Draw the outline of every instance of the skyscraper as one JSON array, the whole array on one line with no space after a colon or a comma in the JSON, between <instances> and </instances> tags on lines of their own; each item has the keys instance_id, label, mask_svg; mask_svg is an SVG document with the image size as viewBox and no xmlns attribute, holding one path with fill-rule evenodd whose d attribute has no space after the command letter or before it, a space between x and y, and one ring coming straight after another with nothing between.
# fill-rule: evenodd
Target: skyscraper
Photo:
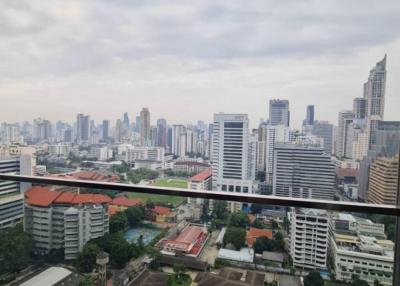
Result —
<instances>
[{"instance_id":1,"label":"skyscraper","mask_svg":"<svg viewBox=\"0 0 400 286\"><path fill-rule=\"evenodd\" d=\"M89 140L90 132L90 119L89 115L79 114L77 116L77 131L76 138L78 142L87 141Z\"/></svg>"},{"instance_id":2,"label":"skyscraper","mask_svg":"<svg viewBox=\"0 0 400 286\"><path fill-rule=\"evenodd\" d=\"M280 125L282 124L286 126L289 126L290 120L289 101L288 100L284 100L274 99L275 100L270 100L269 105L269 123L272 125Z\"/></svg>"},{"instance_id":3,"label":"skyscraper","mask_svg":"<svg viewBox=\"0 0 400 286\"><path fill-rule=\"evenodd\" d=\"M351 111L340 111L339 114L338 120L337 139L337 143L335 153L336 156L341 157L345 156L346 146L347 141L348 143L347 137L347 133L349 125L353 122L353 117L354 119L353 112Z\"/></svg>"},{"instance_id":4,"label":"skyscraper","mask_svg":"<svg viewBox=\"0 0 400 286\"><path fill-rule=\"evenodd\" d=\"M102 137L103 141L107 141L109 138L109 129L110 121L108 120L103 120L102 127Z\"/></svg>"},{"instance_id":5,"label":"skyscraper","mask_svg":"<svg viewBox=\"0 0 400 286\"><path fill-rule=\"evenodd\" d=\"M129 128L130 124L130 122L129 117L127 112L125 112L123 116L123 122L126 127Z\"/></svg>"},{"instance_id":6,"label":"skyscraper","mask_svg":"<svg viewBox=\"0 0 400 286\"><path fill-rule=\"evenodd\" d=\"M364 97L366 100L366 108L367 125L366 130L369 136L369 147L375 143L376 137L375 130L376 130L378 122L384 119L385 92L386 84L386 54L383 59L377 63L373 69L371 69L368 80L364 85Z\"/></svg>"},{"instance_id":7,"label":"skyscraper","mask_svg":"<svg viewBox=\"0 0 400 286\"><path fill-rule=\"evenodd\" d=\"M333 125L326 121L314 121L313 128L312 126L311 133L314 135L318 137L323 139L323 143L325 152L330 155L332 154L333 136Z\"/></svg>"},{"instance_id":8,"label":"skyscraper","mask_svg":"<svg viewBox=\"0 0 400 286\"><path fill-rule=\"evenodd\" d=\"M45 140L50 140L52 136L52 126L50 121L40 118L36 118L38 119L34 119L33 128L33 139L36 143L37 142Z\"/></svg>"},{"instance_id":9,"label":"skyscraper","mask_svg":"<svg viewBox=\"0 0 400 286\"><path fill-rule=\"evenodd\" d=\"M274 152L273 185L273 194L277 196L281 196L299 198L326 199L333 200L335 191L335 167L329 155L325 153L323 148L310 145L295 144L289 143L283 144L276 144Z\"/></svg>"},{"instance_id":10,"label":"skyscraper","mask_svg":"<svg viewBox=\"0 0 400 286\"><path fill-rule=\"evenodd\" d=\"M314 105L308 105L306 111L306 116L305 125L313 125L314 123Z\"/></svg>"},{"instance_id":11,"label":"skyscraper","mask_svg":"<svg viewBox=\"0 0 400 286\"><path fill-rule=\"evenodd\" d=\"M138 133L140 133L141 127L141 121L140 116L136 116L135 121L135 131Z\"/></svg>"},{"instance_id":12,"label":"skyscraper","mask_svg":"<svg viewBox=\"0 0 400 286\"><path fill-rule=\"evenodd\" d=\"M165 119L161 118L157 120L157 144L155 144L159 147L164 147L164 149L167 145L167 123Z\"/></svg>"},{"instance_id":13,"label":"skyscraper","mask_svg":"<svg viewBox=\"0 0 400 286\"><path fill-rule=\"evenodd\" d=\"M186 129L184 125L173 125L172 128L172 141L171 150L174 155L182 157L186 154Z\"/></svg>"},{"instance_id":14,"label":"skyscraper","mask_svg":"<svg viewBox=\"0 0 400 286\"><path fill-rule=\"evenodd\" d=\"M364 119L366 116L367 100L364 98L355 98L353 101L353 110L354 118L357 119Z\"/></svg>"},{"instance_id":15,"label":"skyscraper","mask_svg":"<svg viewBox=\"0 0 400 286\"><path fill-rule=\"evenodd\" d=\"M212 186L214 191L221 191L245 193L252 193L253 172L249 168L250 165L256 165L250 163L249 152L249 121L246 114L229 114L219 113L214 115L212 153L212 164L213 182ZM231 210L238 209L239 205L235 205Z\"/></svg>"},{"instance_id":16,"label":"skyscraper","mask_svg":"<svg viewBox=\"0 0 400 286\"><path fill-rule=\"evenodd\" d=\"M140 113L140 133L141 145L144 146L149 146L150 144L150 113L148 109L149 108L143 108Z\"/></svg>"}]
</instances>

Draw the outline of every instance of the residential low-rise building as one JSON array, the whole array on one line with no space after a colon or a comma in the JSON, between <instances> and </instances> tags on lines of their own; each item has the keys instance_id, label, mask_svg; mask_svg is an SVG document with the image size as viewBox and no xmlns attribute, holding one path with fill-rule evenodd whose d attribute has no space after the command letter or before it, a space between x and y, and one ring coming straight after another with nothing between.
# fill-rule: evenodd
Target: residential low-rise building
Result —
<instances>
[{"instance_id":1,"label":"residential low-rise building","mask_svg":"<svg viewBox=\"0 0 400 286\"><path fill-rule=\"evenodd\" d=\"M85 244L90 240L105 235L109 230L108 204L112 201L108 196L99 194L80 194L68 192L55 191L47 187L42 187L36 186L28 190L25 194L24 221L24 229L31 237L34 243L35 252L39 254L47 254L54 249L64 249L65 259L76 259Z\"/></svg>"},{"instance_id":2,"label":"residential low-rise building","mask_svg":"<svg viewBox=\"0 0 400 286\"><path fill-rule=\"evenodd\" d=\"M328 224L328 217L326 211L313 209L297 208L298 209L292 208L288 215L288 217L290 224L289 236L290 240L290 255L292 259L294 267L311 270L314 269L327 269L328 233L329 229Z\"/></svg>"},{"instance_id":3,"label":"residential low-rise building","mask_svg":"<svg viewBox=\"0 0 400 286\"><path fill-rule=\"evenodd\" d=\"M349 214L339 214L333 216L330 221L330 241L329 246L332 263L332 270L335 274L336 279L345 282L349 282L353 279L353 275L357 275L361 279L366 281L372 286L374 285L374 281L377 280L383 285L387 286L392 285L392 281L394 254L394 243L386 238L384 232L384 226L381 224L377 224L363 218L359 218Z\"/></svg>"}]
</instances>

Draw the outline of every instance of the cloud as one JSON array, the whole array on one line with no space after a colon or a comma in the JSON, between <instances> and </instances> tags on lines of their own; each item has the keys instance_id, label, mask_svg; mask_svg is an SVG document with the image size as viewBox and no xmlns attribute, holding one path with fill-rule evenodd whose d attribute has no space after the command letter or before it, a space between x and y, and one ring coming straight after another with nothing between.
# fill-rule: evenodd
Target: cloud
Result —
<instances>
[{"instance_id":1,"label":"cloud","mask_svg":"<svg viewBox=\"0 0 400 286\"><path fill-rule=\"evenodd\" d=\"M238 109L247 105L249 112L260 114L256 109L260 104L248 106L252 101L243 105L240 99L235 99L236 108L227 103L227 93L242 96L245 92L253 101L261 99L261 93L271 93L275 97L291 97L296 108L309 99L293 96L295 86L305 88L304 93L327 94L338 91L334 84L338 82L344 82L339 91L351 98L360 94L347 95L353 84L361 87L370 67L388 50L398 54L400 2L396 0L381 2L360 0L343 2L310 0L304 1L189 1L185 0L159 1L66 1L58 2L44 0L40 1L0 1L0 96L12 95L20 100L34 96L43 98L40 105L30 101L25 115L32 116L32 108L46 116L47 111L42 102L53 104L72 99L67 104L95 113L93 106L78 104L84 95L84 102L91 102L97 98L109 99L111 93L115 98L115 113L127 107L122 102L134 98L136 111L144 104L151 106L148 97L164 104L164 99L156 98L160 93L174 103L193 101L197 97L210 101L222 102L217 108ZM172 120L193 119L193 114L163 112L163 108L153 107L159 112L171 116ZM0 111L8 118L16 117L1 107ZM210 110L202 109L197 116L209 116ZM340 73L348 76L349 82L345 82L339 78ZM138 94L146 94L148 98L141 98ZM351 69L345 64L357 65ZM351 75L350 70L360 74ZM364 62L362 72L359 65ZM313 97L317 105L319 99Z\"/></svg>"}]
</instances>

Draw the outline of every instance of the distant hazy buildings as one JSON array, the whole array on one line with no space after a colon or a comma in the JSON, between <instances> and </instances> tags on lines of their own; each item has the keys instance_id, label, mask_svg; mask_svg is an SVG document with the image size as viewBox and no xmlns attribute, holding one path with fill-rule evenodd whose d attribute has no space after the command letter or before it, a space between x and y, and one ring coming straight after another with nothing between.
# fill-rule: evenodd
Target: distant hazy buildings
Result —
<instances>
[{"instance_id":1,"label":"distant hazy buildings","mask_svg":"<svg viewBox=\"0 0 400 286\"><path fill-rule=\"evenodd\" d=\"M314 123L314 105L308 105L306 109L306 114L305 125L313 125Z\"/></svg>"},{"instance_id":2,"label":"distant hazy buildings","mask_svg":"<svg viewBox=\"0 0 400 286\"><path fill-rule=\"evenodd\" d=\"M341 157L346 156L346 143L348 142L347 137L347 133L349 125L353 122L353 117L354 119L353 112L351 111L340 111L339 114L338 121L337 138L336 153L335 151L336 156Z\"/></svg>"},{"instance_id":3,"label":"distant hazy buildings","mask_svg":"<svg viewBox=\"0 0 400 286\"><path fill-rule=\"evenodd\" d=\"M330 156L326 154L322 148L308 145L285 143L287 144L276 144L274 152L273 187L273 195L280 196L302 198L322 199L333 200L335 191L335 168Z\"/></svg>"},{"instance_id":4,"label":"distant hazy buildings","mask_svg":"<svg viewBox=\"0 0 400 286\"><path fill-rule=\"evenodd\" d=\"M355 98L353 101L353 110L354 118L357 119L364 119L366 116L367 106L367 102L366 98Z\"/></svg>"},{"instance_id":5,"label":"distant hazy buildings","mask_svg":"<svg viewBox=\"0 0 400 286\"><path fill-rule=\"evenodd\" d=\"M172 128L172 143L171 150L174 155L182 157L185 156L186 152L186 127L183 125L173 125Z\"/></svg>"},{"instance_id":6,"label":"distant hazy buildings","mask_svg":"<svg viewBox=\"0 0 400 286\"><path fill-rule=\"evenodd\" d=\"M333 142L333 125L326 121L314 121L313 125L311 129L311 133L316 136L323 139L323 145L324 149L327 154L332 154Z\"/></svg>"},{"instance_id":7,"label":"distant hazy buildings","mask_svg":"<svg viewBox=\"0 0 400 286\"><path fill-rule=\"evenodd\" d=\"M107 141L109 139L110 135L110 121L108 120L103 120L102 125L102 139L103 141Z\"/></svg>"},{"instance_id":8,"label":"distant hazy buildings","mask_svg":"<svg viewBox=\"0 0 400 286\"><path fill-rule=\"evenodd\" d=\"M39 142L47 140L48 141L51 139L52 135L52 125L50 121L45 119L39 118L35 119L34 118L33 127L33 131L32 138L34 142Z\"/></svg>"},{"instance_id":9,"label":"distant hazy buildings","mask_svg":"<svg viewBox=\"0 0 400 286\"><path fill-rule=\"evenodd\" d=\"M90 132L90 117L89 115L79 114L77 116L77 120L76 124L77 128L76 134L76 138L78 142L84 142L89 140Z\"/></svg>"},{"instance_id":10,"label":"distant hazy buildings","mask_svg":"<svg viewBox=\"0 0 400 286\"><path fill-rule=\"evenodd\" d=\"M140 137L141 145L144 146L149 146L150 144L150 113L148 109L149 108L143 108L140 113Z\"/></svg>"},{"instance_id":11,"label":"distant hazy buildings","mask_svg":"<svg viewBox=\"0 0 400 286\"><path fill-rule=\"evenodd\" d=\"M155 144L159 147L163 147L166 148L167 146L167 123L166 119L161 118L157 120L157 144Z\"/></svg>"},{"instance_id":12,"label":"distant hazy buildings","mask_svg":"<svg viewBox=\"0 0 400 286\"><path fill-rule=\"evenodd\" d=\"M275 100L270 100L269 105L269 123L272 125L281 125L289 126L290 118L289 106L289 102L288 100L284 100L274 99Z\"/></svg>"}]
</instances>

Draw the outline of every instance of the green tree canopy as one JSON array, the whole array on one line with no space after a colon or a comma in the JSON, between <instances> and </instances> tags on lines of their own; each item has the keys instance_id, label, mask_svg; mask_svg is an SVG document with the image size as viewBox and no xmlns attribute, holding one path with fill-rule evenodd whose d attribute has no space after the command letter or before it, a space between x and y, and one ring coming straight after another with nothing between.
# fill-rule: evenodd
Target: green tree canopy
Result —
<instances>
[{"instance_id":1,"label":"green tree canopy","mask_svg":"<svg viewBox=\"0 0 400 286\"><path fill-rule=\"evenodd\" d=\"M77 259L77 264L79 271L80 271L85 273L90 272L95 268L96 264L96 257L99 252L100 252L100 248L96 245L91 243L87 243L83 248Z\"/></svg>"},{"instance_id":2,"label":"green tree canopy","mask_svg":"<svg viewBox=\"0 0 400 286\"><path fill-rule=\"evenodd\" d=\"M319 272L315 271L311 271L304 279L304 286L324 286L324 282Z\"/></svg>"},{"instance_id":3,"label":"green tree canopy","mask_svg":"<svg viewBox=\"0 0 400 286\"><path fill-rule=\"evenodd\" d=\"M214 201L213 206L212 214L212 218L215 219L225 220L228 214L227 203L228 202L222 201Z\"/></svg>"},{"instance_id":4,"label":"green tree canopy","mask_svg":"<svg viewBox=\"0 0 400 286\"><path fill-rule=\"evenodd\" d=\"M129 225L132 227L138 226L142 221L144 216L144 212L142 208L138 206L130 206L125 212Z\"/></svg>"},{"instance_id":5,"label":"green tree canopy","mask_svg":"<svg viewBox=\"0 0 400 286\"><path fill-rule=\"evenodd\" d=\"M109 230L111 234L114 233L125 230L125 229L128 225L128 221L125 212L118 212L112 216L111 217L109 223Z\"/></svg>"},{"instance_id":6,"label":"green tree canopy","mask_svg":"<svg viewBox=\"0 0 400 286\"><path fill-rule=\"evenodd\" d=\"M243 212L237 211L239 212L232 213L230 217L228 226L237 227L242 227L242 228L246 227L248 223L248 219L247 215Z\"/></svg>"},{"instance_id":7,"label":"green tree canopy","mask_svg":"<svg viewBox=\"0 0 400 286\"><path fill-rule=\"evenodd\" d=\"M354 275L353 277L352 284L351 282L350 286L369 286L369 283L367 281L359 279L358 276Z\"/></svg>"},{"instance_id":8,"label":"green tree canopy","mask_svg":"<svg viewBox=\"0 0 400 286\"><path fill-rule=\"evenodd\" d=\"M30 262L30 255L33 247L33 243L31 237L27 234L23 232L22 225L17 225L17 226L8 228L0 231L0 274L16 272L26 267Z\"/></svg>"},{"instance_id":9,"label":"green tree canopy","mask_svg":"<svg viewBox=\"0 0 400 286\"><path fill-rule=\"evenodd\" d=\"M186 267L182 264L181 264L178 263L173 265L173 270L176 275L177 279L180 280L182 275L187 271Z\"/></svg>"},{"instance_id":10,"label":"green tree canopy","mask_svg":"<svg viewBox=\"0 0 400 286\"><path fill-rule=\"evenodd\" d=\"M225 245L230 243L238 250L244 245L246 236L246 231L244 228L232 227L228 227L225 234L224 239L224 243Z\"/></svg>"}]
</instances>

